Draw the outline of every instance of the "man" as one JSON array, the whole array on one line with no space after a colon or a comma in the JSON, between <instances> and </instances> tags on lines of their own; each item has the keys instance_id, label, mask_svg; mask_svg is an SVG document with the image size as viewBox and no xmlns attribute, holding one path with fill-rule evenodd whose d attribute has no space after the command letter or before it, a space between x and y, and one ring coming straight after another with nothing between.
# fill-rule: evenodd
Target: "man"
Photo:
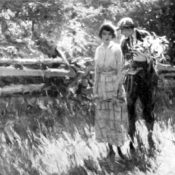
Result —
<instances>
[{"instance_id":1,"label":"man","mask_svg":"<svg viewBox=\"0 0 175 175\"><path fill-rule=\"evenodd\" d=\"M150 36L149 32L142 30L137 29L132 19L127 17L121 19L118 23L117 30L121 30L121 34L125 36L125 37L121 43L121 46L124 58L125 65L129 66L129 70L126 76L125 82L125 86L127 98L127 106L129 121L129 130L128 132L133 142L136 129L135 123L136 121L136 112L135 108L137 99L139 98L141 102L142 106L143 113L143 117L145 120L147 128L149 132L148 137L149 144L153 145L152 134L154 122L154 116L153 114L154 104L153 100L154 88L156 84L156 75L153 66L152 62L148 61L148 57L143 47L141 46L145 37ZM130 148L134 148L131 141Z\"/></svg>"}]
</instances>

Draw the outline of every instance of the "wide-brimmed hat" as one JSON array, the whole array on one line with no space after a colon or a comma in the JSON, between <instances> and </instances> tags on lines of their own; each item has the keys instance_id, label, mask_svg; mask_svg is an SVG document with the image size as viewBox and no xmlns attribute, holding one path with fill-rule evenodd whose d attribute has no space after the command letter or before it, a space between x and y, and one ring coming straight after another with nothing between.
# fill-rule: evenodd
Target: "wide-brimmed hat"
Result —
<instances>
[{"instance_id":1,"label":"wide-brimmed hat","mask_svg":"<svg viewBox=\"0 0 175 175\"><path fill-rule=\"evenodd\" d=\"M132 18L128 17L125 17L123 18L119 21L117 25L116 30L120 30L125 29L134 28L135 26L134 22L133 22Z\"/></svg>"}]
</instances>

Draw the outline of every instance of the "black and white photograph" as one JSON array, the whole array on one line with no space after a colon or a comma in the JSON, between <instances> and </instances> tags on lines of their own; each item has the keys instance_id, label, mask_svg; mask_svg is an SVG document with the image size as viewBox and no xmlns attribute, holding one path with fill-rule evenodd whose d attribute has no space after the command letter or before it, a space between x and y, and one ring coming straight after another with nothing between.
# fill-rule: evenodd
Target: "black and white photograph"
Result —
<instances>
[{"instance_id":1,"label":"black and white photograph","mask_svg":"<svg viewBox=\"0 0 175 175\"><path fill-rule=\"evenodd\" d=\"M0 0L0 175L175 175L175 9L175 1L171 0Z\"/></svg>"}]
</instances>

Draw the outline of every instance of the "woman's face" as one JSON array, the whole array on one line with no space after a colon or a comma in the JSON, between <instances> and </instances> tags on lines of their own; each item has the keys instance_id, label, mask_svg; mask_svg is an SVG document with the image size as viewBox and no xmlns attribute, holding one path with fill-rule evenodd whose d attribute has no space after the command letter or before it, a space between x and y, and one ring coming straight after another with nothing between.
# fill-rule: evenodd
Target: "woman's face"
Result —
<instances>
[{"instance_id":1,"label":"woman's face","mask_svg":"<svg viewBox=\"0 0 175 175\"><path fill-rule=\"evenodd\" d=\"M123 34L126 38L132 35L134 31L132 28L125 28L121 30L121 34Z\"/></svg>"},{"instance_id":2,"label":"woman's face","mask_svg":"<svg viewBox=\"0 0 175 175\"><path fill-rule=\"evenodd\" d=\"M101 38L104 43L105 44L109 44L109 43L112 39L112 33L110 31L104 30L103 29L101 36Z\"/></svg>"}]
</instances>

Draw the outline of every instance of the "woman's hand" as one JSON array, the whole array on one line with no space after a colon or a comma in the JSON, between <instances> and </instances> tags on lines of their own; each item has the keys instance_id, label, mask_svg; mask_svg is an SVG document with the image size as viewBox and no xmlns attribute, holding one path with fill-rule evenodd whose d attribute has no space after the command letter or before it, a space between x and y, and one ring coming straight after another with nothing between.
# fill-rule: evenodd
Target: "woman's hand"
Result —
<instances>
[{"instance_id":1,"label":"woman's hand","mask_svg":"<svg viewBox=\"0 0 175 175\"><path fill-rule=\"evenodd\" d=\"M122 103L120 104L125 103L126 99L126 95L125 90L123 84L120 83L119 86L117 93L117 97L118 103Z\"/></svg>"},{"instance_id":2,"label":"woman's hand","mask_svg":"<svg viewBox=\"0 0 175 175\"><path fill-rule=\"evenodd\" d=\"M125 61L122 71L124 71L130 69L132 66L132 60L131 59L127 61Z\"/></svg>"},{"instance_id":3,"label":"woman's hand","mask_svg":"<svg viewBox=\"0 0 175 175\"><path fill-rule=\"evenodd\" d=\"M99 101L99 97L96 93L93 97L93 99L95 102Z\"/></svg>"}]
</instances>

